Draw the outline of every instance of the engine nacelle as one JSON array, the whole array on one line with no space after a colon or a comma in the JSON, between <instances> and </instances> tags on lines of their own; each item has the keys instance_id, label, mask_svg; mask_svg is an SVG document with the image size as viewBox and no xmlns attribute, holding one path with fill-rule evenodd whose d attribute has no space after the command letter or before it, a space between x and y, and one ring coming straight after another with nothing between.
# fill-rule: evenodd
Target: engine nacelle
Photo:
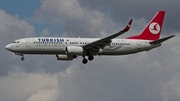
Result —
<instances>
[{"instance_id":1,"label":"engine nacelle","mask_svg":"<svg viewBox=\"0 0 180 101\"><path fill-rule=\"evenodd\" d=\"M84 50L83 49L82 47L73 46L69 46L67 47L66 48L66 54L69 55L83 55Z\"/></svg>"},{"instance_id":2,"label":"engine nacelle","mask_svg":"<svg viewBox=\"0 0 180 101\"><path fill-rule=\"evenodd\" d=\"M58 54L56 56L58 61L59 60L72 60L78 56L75 55L65 55L61 54L63 55Z\"/></svg>"}]
</instances>

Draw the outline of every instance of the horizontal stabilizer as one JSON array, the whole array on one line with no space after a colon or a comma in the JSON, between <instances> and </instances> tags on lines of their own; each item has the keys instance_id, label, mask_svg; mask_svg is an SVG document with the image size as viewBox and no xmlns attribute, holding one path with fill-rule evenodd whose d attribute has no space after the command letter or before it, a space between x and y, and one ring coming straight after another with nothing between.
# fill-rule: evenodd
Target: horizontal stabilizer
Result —
<instances>
[{"instance_id":1,"label":"horizontal stabilizer","mask_svg":"<svg viewBox=\"0 0 180 101\"><path fill-rule=\"evenodd\" d=\"M150 44L159 44L175 36L176 35L172 35L161 39L150 42Z\"/></svg>"}]
</instances>

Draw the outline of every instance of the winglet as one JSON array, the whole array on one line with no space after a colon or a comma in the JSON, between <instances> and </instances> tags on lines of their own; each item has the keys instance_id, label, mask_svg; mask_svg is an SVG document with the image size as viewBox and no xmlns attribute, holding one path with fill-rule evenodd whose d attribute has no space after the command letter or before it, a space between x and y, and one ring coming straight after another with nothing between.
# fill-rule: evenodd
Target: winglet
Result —
<instances>
[{"instance_id":1,"label":"winglet","mask_svg":"<svg viewBox=\"0 0 180 101\"><path fill-rule=\"evenodd\" d=\"M131 26L133 20L132 18L124 29L123 31L125 31L125 32L129 30Z\"/></svg>"}]
</instances>

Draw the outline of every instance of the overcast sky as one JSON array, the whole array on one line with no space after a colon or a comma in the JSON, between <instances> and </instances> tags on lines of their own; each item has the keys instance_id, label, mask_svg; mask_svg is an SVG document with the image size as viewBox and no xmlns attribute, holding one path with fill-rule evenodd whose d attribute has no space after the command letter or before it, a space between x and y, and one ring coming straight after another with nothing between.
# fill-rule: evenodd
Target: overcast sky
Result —
<instances>
[{"instance_id":1,"label":"overcast sky","mask_svg":"<svg viewBox=\"0 0 180 101\"><path fill-rule=\"evenodd\" d=\"M180 53L180 27L179 29L180 17L179 8L180 1L174 0L153 0L149 1L139 0L134 1L132 0L54 0L33 0L29 1L19 0L14 1L10 0L1 0L0 7L0 54L0 101L86 101L165 101L180 101ZM159 10L165 10L166 14L161 37L175 34L177 36L163 43L161 47L145 52L124 56L105 56L95 57L95 60L85 65L81 64L82 58L80 57L72 61L57 61L55 55L50 56L42 55L25 55L26 60L22 62L19 57L8 51L3 47L16 39L27 37L43 36L84 37L103 37L117 32L123 28L131 17L134 19L131 30L123 35L119 37L124 38L129 36L138 34Z\"/></svg>"}]
</instances>

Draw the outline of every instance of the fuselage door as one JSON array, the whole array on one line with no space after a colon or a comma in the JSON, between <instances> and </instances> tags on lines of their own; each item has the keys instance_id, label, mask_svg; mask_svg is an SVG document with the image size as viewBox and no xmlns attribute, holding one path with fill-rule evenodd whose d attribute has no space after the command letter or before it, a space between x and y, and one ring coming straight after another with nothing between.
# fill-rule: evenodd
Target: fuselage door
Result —
<instances>
[{"instance_id":1,"label":"fuselage door","mask_svg":"<svg viewBox=\"0 0 180 101\"><path fill-rule=\"evenodd\" d=\"M30 39L25 39L25 41L26 47L30 47Z\"/></svg>"}]
</instances>

